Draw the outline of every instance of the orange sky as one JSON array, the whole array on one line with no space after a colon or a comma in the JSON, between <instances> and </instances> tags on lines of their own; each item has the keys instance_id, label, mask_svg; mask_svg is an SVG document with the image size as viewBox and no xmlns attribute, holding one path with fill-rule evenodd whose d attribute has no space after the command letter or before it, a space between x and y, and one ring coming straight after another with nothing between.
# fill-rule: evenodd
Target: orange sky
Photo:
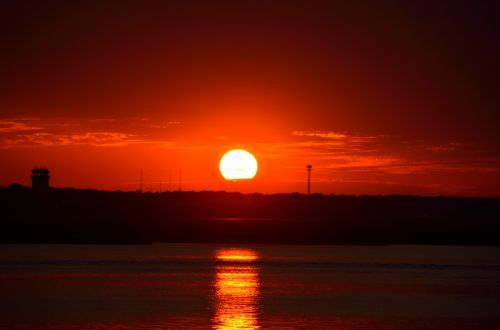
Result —
<instances>
[{"instance_id":1,"label":"orange sky","mask_svg":"<svg viewBox=\"0 0 500 330\"><path fill-rule=\"evenodd\" d=\"M0 4L0 35L4 50L0 56L0 167L0 186L16 182L28 185L31 167L45 165L53 172L52 185L131 190L139 189L141 167L144 173L144 190L176 189L181 168L183 190L225 190L251 192L305 192L306 164L313 164L313 192L352 194L436 194L500 196L499 99L497 91L499 68L498 24L490 7L473 3L428 5L385 2L374 4L339 4L324 1L256 2L149 1L145 4L136 2L10 2ZM260 169L255 179L247 182L225 182L218 172L218 161L225 151L234 148L245 148L257 157Z\"/></svg>"}]
</instances>

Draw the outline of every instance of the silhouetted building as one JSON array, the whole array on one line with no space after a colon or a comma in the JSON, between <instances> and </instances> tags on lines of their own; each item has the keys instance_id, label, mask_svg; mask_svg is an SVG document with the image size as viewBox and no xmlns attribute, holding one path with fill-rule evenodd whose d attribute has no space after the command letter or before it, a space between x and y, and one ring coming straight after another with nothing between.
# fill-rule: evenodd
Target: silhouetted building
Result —
<instances>
[{"instance_id":1,"label":"silhouetted building","mask_svg":"<svg viewBox=\"0 0 500 330\"><path fill-rule=\"evenodd\" d=\"M43 168L36 168L32 170L32 177L31 175L32 183L32 189L38 191L47 191L49 187L49 182L50 178L51 178L49 174L51 172L47 169Z\"/></svg>"}]
</instances>

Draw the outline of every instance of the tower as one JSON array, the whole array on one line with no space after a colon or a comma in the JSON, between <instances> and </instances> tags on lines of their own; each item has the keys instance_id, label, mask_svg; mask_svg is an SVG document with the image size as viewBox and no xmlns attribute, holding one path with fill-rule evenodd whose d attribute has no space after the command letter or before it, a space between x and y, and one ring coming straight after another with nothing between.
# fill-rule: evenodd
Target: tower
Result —
<instances>
[{"instance_id":1,"label":"tower","mask_svg":"<svg viewBox=\"0 0 500 330\"><path fill-rule=\"evenodd\" d=\"M140 174L140 187L138 191L140 193L144 192L143 191L143 171L141 167Z\"/></svg>"},{"instance_id":2,"label":"tower","mask_svg":"<svg viewBox=\"0 0 500 330\"><path fill-rule=\"evenodd\" d=\"M31 181L32 179L32 189L36 191L47 191L49 187L49 182L50 178L51 178L49 174L50 172L48 169L44 168L36 168L32 170Z\"/></svg>"},{"instance_id":3,"label":"tower","mask_svg":"<svg viewBox=\"0 0 500 330\"><path fill-rule=\"evenodd\" d=\"M179 175L178 190L181 191L182 189L182 171L183 170L179 169Z\"/></svg>"},{"instance_id":4,"label":"tower","mask_svg":"<svg viewBox=\"0 0 500 330\"><path fill-rule=\"evenodd\" d=\"M312 169L312 164L311 166L310 164L306 166L307 176L307 194L310 195L310 176Z\"/></svg>"}]
</instances>

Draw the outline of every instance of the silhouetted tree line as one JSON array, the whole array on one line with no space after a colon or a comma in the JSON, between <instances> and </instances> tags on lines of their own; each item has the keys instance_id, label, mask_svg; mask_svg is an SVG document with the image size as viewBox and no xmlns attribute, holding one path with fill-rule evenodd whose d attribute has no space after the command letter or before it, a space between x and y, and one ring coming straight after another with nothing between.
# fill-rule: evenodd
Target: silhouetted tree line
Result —
<instances>
[{"instance_id":1,"label":"silhouetted tree line","mask_svg":"<svg viewBox=\"0 0 500 330\"><path fill-rule=\"evenodd\" d=\"M7 188L0 188L0 243L127 243L184 242L318 244L448 244L471 245L498 245L500 241L497 237L500 230L500 198L427 197L405 196L351 196L314 194L309 196L296 193L267 195L218 192L166 192L162 193L114 192L72 189L54 189L41 193L19 185L12 185Z\"/></svg>"}]
</instances>

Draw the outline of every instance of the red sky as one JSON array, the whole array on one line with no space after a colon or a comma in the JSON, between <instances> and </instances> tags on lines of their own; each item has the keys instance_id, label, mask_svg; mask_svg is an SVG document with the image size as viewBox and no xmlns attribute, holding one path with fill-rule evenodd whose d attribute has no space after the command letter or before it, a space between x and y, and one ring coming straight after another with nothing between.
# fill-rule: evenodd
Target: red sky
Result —
<instances>
[{"instance_id":1,"label":"red sky","mask_svg":"<svg viewBox=\"0 0 500 330\"><path fill-rule=\"evenodd\" d=\"M306 164L313 164L312 192L347 194L399 194L500 196L500 151L498 78L500 73L499 25L493 4L472 1L404 4L400 1L369 2L299 1L101 1L4 1L0 6L0 146L0 186L16 182L29 185L30 170L36 165L50 168L53 186L137 190L143 168L145 190L178 189L178 170L182 170L182 189L275 192L305 191ZM225 182L218 172L218 161L225 151L241 147L253 153L260 163L256 179L246 182Z\"/></svg>"}]
</instances>

